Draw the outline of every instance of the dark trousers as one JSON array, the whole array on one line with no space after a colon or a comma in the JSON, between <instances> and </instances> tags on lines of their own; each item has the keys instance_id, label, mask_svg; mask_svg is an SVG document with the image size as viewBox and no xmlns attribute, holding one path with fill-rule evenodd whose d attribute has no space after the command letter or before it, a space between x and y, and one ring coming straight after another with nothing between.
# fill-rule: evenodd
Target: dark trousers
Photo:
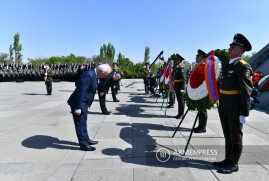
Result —
<instances>
[{"instance_id":1,"label":"dark trousers","mask_svg":"<svg viewBox=\"0 0 269 181\"><path fill-rule=\"evenodd\" d=\"M208 119L207 115L207 111L201 112L200 110L198 113L199 123L198 127L201 128L205 129L207 124L207 117Z\"/></svg>"},{"instance_id":2,"label":"dark trousers","mask_svg":"<svg viewBox=\"0 0 269 181\"><path fill-rule=\"evenodd\" d=\"M150 86L149 78L148 77L144 77L144 80L145 92L147 95L149 92L149 84Z\"/></svg>"},{"instance_id":3,"label":"dark trousers","mask_svg":"<svg viewBox=\"0 0 269 181\"><path fill-rule=\"evenodd\" d=\"M153 94L155 94L155 90L156 86L154 85L150 85L150 92Z\"/></svg>"},{"instance_id":4,"label":"dark trousers","mask_svg":"<svg viewBox=\"0 0 269 181\"><path fill-rule=\"evenodd\" d=\"M47 91L47 95L51 95L52 91L52 80L47 80L45 83Z\"/></svg>"},{"instance_id":5,"label":"dark trousers","mask_svg":"<svg viewBox=\"0 0 269 181\"><path fill-rule=\"evenodd\" d=\"M238 162L240 158L243 146L242 143L242 139L243 135L242 130L243 125L244 124L240 123L239 117L240 115L238 111L228 111L220 110L219 108L219 114L225 139L225 159L227 159L233 162L234 163L238 163Z\"/></svg>"},{"instance_id":6,"label":"dark trousers","mask_svg":"<svg viewBox=\"0 0 269 181\"><path fill-rule=\"evenodd\" d=\"M116 95L117 91L117 90L116 86L115 89L112 85L111 89L113 101L116 101L117 99Z\"/></svg>"},{"instance_id":7,"label":"dark trousers","mask_svg":"<svg viewBox=\"0 0 269 181\"><path fill-rule=\"evenodd\" d=\"M175 101L175 95L174 91L170 91L169 98L169 105L172 105L170 106L174 105Z\"/></svg>"},{"instance_id":8,"label":"dark trousers","mask_svg":"<svg viewBox=\"0 0 269 181\"><path fill-rule=\"evenodd\" d=\"M176 91L175 91L177 99L178 105L178 115L183 115L184 113L185 103L183 97L184 93L180 92L180 90Z\"/></svg>"},{"instance_id":9,"label":"dark trousers","mask_svg":"<svg viewBox=\"0 0 269 181\"><path fill-rule=\"evenodd\" d=\"M105 91L104 94L101 98L100 93L101 92L98 93L100 106L102 113L105 112L107 112L108 111L106 107L106 95Z\"/></svg>"},{"instance_id":10,"label":"dark trousers","mask_svg":"<svg viewBox=\"0 0 269 181\"><path fill-rule=\"evenodd\" d=\"M82 112L82 114L78 116L79 115L74 114L74 110L72 110L73 119L74 119L75 128L77 136L79 143L80 146L86 146L88 145L88 141L90 140L88 135L87 128L87 111L86 113Z\"/></svg>"}]
</instances>

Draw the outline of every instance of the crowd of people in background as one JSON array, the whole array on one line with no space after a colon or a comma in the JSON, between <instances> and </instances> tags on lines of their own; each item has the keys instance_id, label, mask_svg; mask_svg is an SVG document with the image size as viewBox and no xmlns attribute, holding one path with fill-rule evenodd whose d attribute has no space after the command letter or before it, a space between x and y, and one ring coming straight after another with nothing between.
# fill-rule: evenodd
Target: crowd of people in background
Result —
<instances>
[{"instance_id":1,"label":"crowd of people in background","mask_svg":"<svg viewBox=\"0 0 269 181\"><path fill-rule=\"evenodd\" d=\"M41 64L37 67L33 67L32 63L21 64L17 63L13 64L13 63L8 64L6 63L0 63L0 82L9 82L14 81L18 82L29 81L44 81L44 77L43 73L45 68L45 64ZM82 69L85 71L96 68L95 67L95 63L93 62L94 63L76 64L49 64L49 66L52 71L53 82L54 81L76 81L77 79L77 72Z\"/></svg>"}]
</instances>

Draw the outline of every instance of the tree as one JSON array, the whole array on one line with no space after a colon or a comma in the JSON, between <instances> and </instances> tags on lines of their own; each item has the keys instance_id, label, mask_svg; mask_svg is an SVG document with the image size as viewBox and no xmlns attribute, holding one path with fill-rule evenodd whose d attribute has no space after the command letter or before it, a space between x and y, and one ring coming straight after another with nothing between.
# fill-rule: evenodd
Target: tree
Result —
<instances>
[{"instance_id":1,"label":"tree","mask_svg":"<svg viewBox=\"0 0 269 181\"><path fill-rule=\"evenodd\" d=\"M146 62L150 63L149 62L150 55L149 57L150 52L150 48L146 46L145 48L144 61L143 63L148 63Z\"/></svg>"},{"instance_id":2,"label":"tree","mask_svg":"<svg viewBox=\"0 0 269 181\"><path fill-rule=\"evenodd\" d=\"M247 61L253 56L257 53L256 52L252 52L251 55L242 55L241 59Z\"/></svg>"},{"instance_id":3,"label":"tree","mask_svg":"<svg viewBox=\"0 0 269 181\"><path fill-rule=\"evenodd\" d=\"M113 45L110 43L107 44L109 45L102 44L104 45L100 48L100 52L99 61L103 63L107 63L111 64L114 60L115 53L115 49Z\"/></svg>"},{"instance_id":4,"label":"tree","mask_svg":"<svg viewBox=\"0 0 269 181\"><path fill-rule=\"evenodd\" d=\"M0 62L6 61L9 55L6 53L0 53Z\"/></svg>"},{"instance_id":5,"label":"tree","mask_svg":"<svg viewBox=\"0 0 269 181\"><path fill-rule=\"evenodd\" d=\"M16 35L15 33L13 46L12 50L13 49L15 53L15 62L17 63L21 63L22 61L22 53L21 55L22 46L23 45L19 44L19 34L17 33ZM11 51L11 46L10 49Z\"/></svg>"},{"instance_id":6,"label":"tree","mask_svg":"<svg viewBox=\"0 0 269 181\"><path fill-rule=\"evenodd\" d=\"M119 52L118 56L117 54L118 59L117 57L117 63L120 64L121 64L122 60L126 57L125 56L121 54L121 52Z\"/></svg>"},{"instance_id":7,"label":"tree","mask_svg":"<svg viewBox=\"0 0 269 181\"><path fill-rule=\"evenodd\" d=\"M14 59L13 54L13 48L11 44L9 49L10 55L10 62L13 62Z\"/></svg>"}]
</instances>

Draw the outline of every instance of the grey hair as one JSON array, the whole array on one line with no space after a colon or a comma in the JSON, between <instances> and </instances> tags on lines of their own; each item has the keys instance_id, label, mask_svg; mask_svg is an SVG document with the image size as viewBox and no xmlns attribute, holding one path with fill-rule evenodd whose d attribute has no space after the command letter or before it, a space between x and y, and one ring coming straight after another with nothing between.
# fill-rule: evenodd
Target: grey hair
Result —
<instances>
[{"instance_id":1,"label":"grey hair","mask_svg":"<svg viewBox=\"0 0 269 181\"><path fill-rule=\"evenodd\" d=\"M97 70L100 70L104 73L108 73L108 74L112 72L112 68L107 64L102 64L98 66Z\"/></svg>"},{"instance_id":2,"label":"grey hair","mask_svg":"<svg viewBox=\"0 0 269 181\"><path fill-rule=\"evenodd\" d=\"M121 78L121 74L120 73L116 73L115 76L115 77L120 78Z\"/></svg>"}]
</instances>

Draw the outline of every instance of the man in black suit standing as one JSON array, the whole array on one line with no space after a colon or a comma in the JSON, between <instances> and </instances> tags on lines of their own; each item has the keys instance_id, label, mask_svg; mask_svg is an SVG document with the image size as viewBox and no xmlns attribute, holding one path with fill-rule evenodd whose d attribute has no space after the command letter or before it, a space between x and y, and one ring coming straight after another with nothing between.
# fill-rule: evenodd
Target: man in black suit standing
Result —
<instances>
[{"instance_id":1,"label":"man in black suit standing","mask_svg":"<svg viewBox=\"0 0 269 181\"><path fill-rule=\"evenodd\" d=\"M94 151L96 148L89 145L94 145L98 143L97 141L94 141L89 138L87 130L87 117L88 107L90 107L94 99L97 87L97 78L102 79L106 78L107 75L111 72L111 68L108 64L103 64L98 66L97 71L97 76L96 78L96 74L94 70L90 70L84 73L81 78L75 90L69 98L67 102L70 105L75 125L76 132L78 139L80 147L80 150L89 151Z\"/></svg>"}]
</instances>

